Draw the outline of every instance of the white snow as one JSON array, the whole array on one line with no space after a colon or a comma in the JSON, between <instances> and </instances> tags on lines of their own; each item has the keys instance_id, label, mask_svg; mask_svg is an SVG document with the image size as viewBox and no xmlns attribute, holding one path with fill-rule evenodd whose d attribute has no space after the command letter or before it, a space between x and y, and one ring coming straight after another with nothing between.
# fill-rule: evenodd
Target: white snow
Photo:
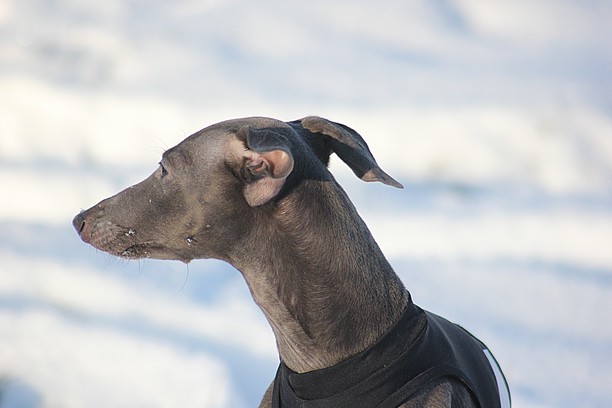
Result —
<instances>
[{"instance_id":1,"label":"white snow","mask_svg":"<svg viewBox=\"0 0 612 408\"><path fill-rule=\"evenodd\" d=\"M273 336L238 272L218 261L194 261L187 267L176 262L118 261L81 243L69 222L77 213L154 172L162 152L203 127L233 117L261 115L290 120L315 113L346 124L362 133L382 167L406 186L404 190L360 182L337 157L331 166L418 303L459 323L485 340L505 371L516 407L612 406L612 70L612 5L604 0L577 2L568 0L481 2L472 0L430 1L285 2L232 0L161 2L120 1L93 2L28 0L0 4L0 407L254 407L273 377L277 360Z\"/></svg>"}]
</instances>

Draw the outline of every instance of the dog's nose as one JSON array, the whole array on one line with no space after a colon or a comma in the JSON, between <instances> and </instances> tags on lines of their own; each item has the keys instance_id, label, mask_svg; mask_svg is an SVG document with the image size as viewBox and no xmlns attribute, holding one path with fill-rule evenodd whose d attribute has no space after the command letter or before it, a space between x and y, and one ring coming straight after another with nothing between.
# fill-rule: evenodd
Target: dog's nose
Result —
<instances>
[{"instance_id":1,"label":"dog's nose","mask_svg":"<svg viewBox=\"0 0 612 408\"><path fill-rule=\"evenodd\" d=\"M85 222L84 211L82 211L74 217L72 221L72 223L77 232L80 235L83 230L85 226Z\"/></svg>"}]
</instances>

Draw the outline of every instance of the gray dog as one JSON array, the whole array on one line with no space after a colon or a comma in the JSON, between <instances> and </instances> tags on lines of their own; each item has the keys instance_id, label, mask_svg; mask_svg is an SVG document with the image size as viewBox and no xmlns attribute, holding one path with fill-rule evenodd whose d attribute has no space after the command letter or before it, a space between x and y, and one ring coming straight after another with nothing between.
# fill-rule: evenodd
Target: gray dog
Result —
<instances>
[{"instance_id":1,"label":"gray dog","mask_svg":"<svg viewBox=\"0 0 612 408\"><path fill-rule=\"evenodd\" d=\"M485 345L460 327L416 306L347 196L327 169L330 153L335 153L364 181L378 181L401 189L401 185L379 168L362 137L349 127L314 116L291 122L255 117L225 121L201 130L164 153L158 169L150 177L77 215L72 222L82 240L101 250L127 259L148 258L181 260L214 258L228 262L242 273L255 302L262 309L276 337L281 362L275 378L265 394L259 407L510 407L509 390L500 369Z\"/></svg>"}]
</instances>

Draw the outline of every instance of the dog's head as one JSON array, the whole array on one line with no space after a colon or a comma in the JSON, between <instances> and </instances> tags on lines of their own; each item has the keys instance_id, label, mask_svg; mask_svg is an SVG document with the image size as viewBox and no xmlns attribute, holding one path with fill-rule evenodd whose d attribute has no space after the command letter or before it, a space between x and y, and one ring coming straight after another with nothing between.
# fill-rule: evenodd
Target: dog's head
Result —
<instances>
[{"instance_id":1,"label":"dog's head","mask_svg":"<svg viewBox=\"0 0 612 408\"><path fill-rule=\"evenodd\" d=\"M198 258L214 258L228 260L228 252L241 238L249 233L257 220L274 210L275 203L288 195L304 180L333 180L327 169L330 154L334 152L349 165L356 175L366 181L379 181L401 189L400 184L380 169L365 142L357 132L343 125L313 116L288 123L266 118L248 118L225 121L197 132L164 153L156 171L145 180L117 194L78 214L72 221L82 240L105 252L125 258L177 259L186 262Z\"/></svg>"}]
</instances>

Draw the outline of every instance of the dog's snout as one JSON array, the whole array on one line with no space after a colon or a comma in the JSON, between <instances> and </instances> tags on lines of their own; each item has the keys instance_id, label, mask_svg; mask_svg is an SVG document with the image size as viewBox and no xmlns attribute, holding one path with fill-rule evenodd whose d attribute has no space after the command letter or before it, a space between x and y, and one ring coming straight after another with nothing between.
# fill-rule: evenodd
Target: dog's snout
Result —
<instances>
[{"instance_id":1,"label":"dog's snout","mask_svg":"<svg viewBox=\"0 0 612 408\"><path fill-rule=\"evenodd\" d=\"M72 221L73 226L79 234L80 235L83 230L85 226L85 222L84 211L82 211L74 217Z\"/></svg>"}]
</instances>

